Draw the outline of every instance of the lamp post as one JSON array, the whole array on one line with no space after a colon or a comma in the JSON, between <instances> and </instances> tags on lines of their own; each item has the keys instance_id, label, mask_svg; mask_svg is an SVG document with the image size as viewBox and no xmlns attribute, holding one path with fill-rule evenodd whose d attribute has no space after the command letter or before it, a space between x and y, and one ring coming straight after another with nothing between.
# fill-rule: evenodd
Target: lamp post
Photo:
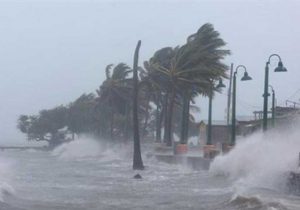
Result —
<instances>
[{"instance_id":1,"label":"lamp post","mask_svg":"<svg viewBox=\"0 0 300 210\"><path fill-rule=\"evenodd\" d=\"M272 54L271 56L270 54L268 61L266 62L265 71L264 91L263 98L264 96L263 111L263 131L266 131L267 129L267 121L268 103L268 89L269 83L268 85L269 75L269 69L270 59L275 56L276 57L279 59L278 65L275 69L274 71L277 72L286 72L287 70L283 65L282 60L281 62L281 57L277 54Z\"/></svg>"},{"instance_id":2,"label":"lamp post","mask_svg":"<svg viewBox=\"0 0 300 210\"><path fill-rule=\"evenodd\" d=\"M207 140L206 145L212 145L211 134L212 134L212 99L213 89L214 85L212 81L211 83L211 87L209 97L209 104L208 119L207 136ZM223 84L222 79L219 79L219 83L216 87L216 88L220 88L227 87Z\"/></svg>"},{"instance_id":3,"label":"lamp post","mask_svg":"<svg viewBox=\"0 0 300 210\"><path fill-rule=\"evenodd\" d=\"M275 125L275 91L273 87L274 86L269 85L270 89L271 87L272 93L272 126L274 129Z\"/></svg>"},{"instance_id":4,"label":"lamp post","mask_svg":"<svg viewBox=\"0 0 300 210\"><path fill-rule=\"evenodd\" d=\"M243 65L238 65L233 75L233 86L232 103L232 118L231 135L231 146L233 146L235 145L236 137L236 79L237 73L239 69L244 69L244 75L241 79L241 81L243 81L252 80L252 79L248 74L245 66Z\"/></svg>"}]
</instances>

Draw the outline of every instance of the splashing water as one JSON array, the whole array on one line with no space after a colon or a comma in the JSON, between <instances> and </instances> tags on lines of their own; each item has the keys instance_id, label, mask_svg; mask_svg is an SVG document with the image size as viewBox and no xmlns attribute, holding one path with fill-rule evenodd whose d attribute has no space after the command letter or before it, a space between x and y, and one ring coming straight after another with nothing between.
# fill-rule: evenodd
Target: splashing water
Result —
<instances>
[{"instance_id":1,"label":"splashing water","mask_svg":"<svg viewBox=\"0 0 300 210\"><path fill-rule=\"evenodd\" d=\"M300 151L300 132L295 129L287 129L289 130L273 131L266 133L257 133L244 139L239 141L234 149L227 154L216 158L211 165L210 172L215 175L225 175L235 182L239 189L239 190L243 190L255 187L264 188L275 190L284 189L288 172L297 169L298 163L298 154Z\"/></svg>"},{"instance_id":2,"label":"splashing water","mask_svg":"<svg viewBox=\"0 0 300 210\"><path fill-rule=\"evenodd\" d=\"M77 160L82 159L97 158L98 161L107 162L115 160L119 160L125 158L131 157L131 150L128 146L132 145L118 145L110 144L106 142L97 140L87 137L83 137L64 144L58 147L52 151L52 155L64 160Z\"/></svg>"},{"instance_id":3,"label":"splashing water","mask_svg":"<svg viewBox=\"0 0 300 210\"><path fill-rule=\"evenodd\" d=\"M99 142L89 138L80 138L78 139L64 144L60 146L53 150L52 155L57 156L60 158L65 159L81 158L96 157L100 155L102 153L103 149L99 143Z\"/></svg>"},{"instance_id":4,"label":"splashing water","mask_svg":"<svg viewBox=\"0 0 300 210\"><path fill-rule=\"evenodd\" d=\"M260 198L255 196L253 197L247 197L236 195L235 196L234 195L230 201L229 200L228 206L233 207L235 208L233 209L244 210L248 209L253 210L251 209L260 210L288 210L288 208L283 205L279 202L270 202L266 203Z\"/></svg>"},{"instance_id":5,"label":"splashing water","mask_svg":"<svg viewBox=\"0 0 300 210\"><path fill-rule=\"evenodd\" d=\"M10 185L11 181L10 177L11 178L13 174L12 169L12 163L9 161L11 160L1 158L0 161L0 201L3 202L4 200L4 196L8 194L8 195L15 194L15 192L14 188Z\"/></svg>"}]
</instances>

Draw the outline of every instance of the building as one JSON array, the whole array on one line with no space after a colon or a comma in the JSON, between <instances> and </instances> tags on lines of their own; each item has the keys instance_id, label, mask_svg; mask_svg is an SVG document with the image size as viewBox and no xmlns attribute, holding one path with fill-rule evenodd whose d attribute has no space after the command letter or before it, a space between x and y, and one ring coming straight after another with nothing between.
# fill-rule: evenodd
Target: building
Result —
<instances>
[{"instance_id":1,"label":"building","mask_svg":"<svg viewBox=\"0 0 300 210\"><path fill-rule=\"evenodd\" d=\"M219 144L228 143L230 138L230 126L229 124L228 126L226 121L212 121L211 135L212 139L212 144ZM207 138L207 121L201 121L199 124L199 141L201 145L206 144Z\"/></svg>"}]
</instances>

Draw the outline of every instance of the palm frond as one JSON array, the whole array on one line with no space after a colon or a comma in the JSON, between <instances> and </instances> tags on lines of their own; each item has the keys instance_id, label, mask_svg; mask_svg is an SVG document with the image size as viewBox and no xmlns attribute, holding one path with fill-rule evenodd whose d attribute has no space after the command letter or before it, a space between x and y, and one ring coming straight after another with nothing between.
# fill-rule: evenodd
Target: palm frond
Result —
<instances>
[{"instance_id":1,"label":"palm frond","mask_svg":"<svg viewBox=\"0 0 300 210\"><path fill-rule=\"evenodd\" d=\"M129 72L130 67L124 63L119 63L119 64L115 66L113 70L112 77L110 77L114 80L116 80L121 79L119 80L125 79L130 71Z\"/></svg>"},{"instance_id":2,"label":"palm frond","mask_svg":"<svg viewBox=\"0 0 300 210\"><path fill-rule=\"evenodd\" d=\"M110 64L108 65L107 65L105 70L106 74L106 79L110 79L111 75L110 77L110 71L113 65L114 64Z\"/></svg>"}]
</instances>

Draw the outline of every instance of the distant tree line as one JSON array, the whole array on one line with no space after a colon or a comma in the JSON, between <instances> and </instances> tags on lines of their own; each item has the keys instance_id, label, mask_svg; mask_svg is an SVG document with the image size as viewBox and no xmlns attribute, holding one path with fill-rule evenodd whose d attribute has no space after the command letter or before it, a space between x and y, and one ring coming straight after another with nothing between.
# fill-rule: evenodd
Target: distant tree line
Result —
<instances>
[{"instance_id":1,"label":"distant tree line","mask_svg":"<svg viewBox=\"0 0 300 210\"><path fill-rule=\"evenodd\" d=\"M140 130L141 136L152 136L158 142L163 142L170 146L173 141L173 134L177 133L183 143L187 141L189 135L193 133L189 128L190 126L196 130L194 118L190 113L190 108L200 110L191 104L198 95L206 96L220 90L214 86L214 82L220 79L226 79L228 66L223 63L224 57L230 54L230 50L222 49L226 44L211 24L205 24L194 34L190 35L184 45L175 47L165 47L155 52L151 58L143 63L143 67L138 67L139 88L138 97L139 104L138 109ZM133 97L133 88L132 69L126 63L120 63L116 65L111 64L106 67L105 72L106 78L95 93L84 94L70 104L58 106L47 110L41 110L37 115L21 115L18 119L18 129L27 135L28 140L47 141L51 147L71 139L79 135L86 134L116 142L131 140L133 125L132 121Z\"/></svg>"}]
</instances>

